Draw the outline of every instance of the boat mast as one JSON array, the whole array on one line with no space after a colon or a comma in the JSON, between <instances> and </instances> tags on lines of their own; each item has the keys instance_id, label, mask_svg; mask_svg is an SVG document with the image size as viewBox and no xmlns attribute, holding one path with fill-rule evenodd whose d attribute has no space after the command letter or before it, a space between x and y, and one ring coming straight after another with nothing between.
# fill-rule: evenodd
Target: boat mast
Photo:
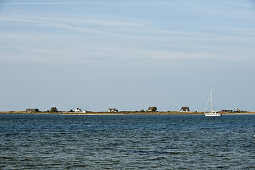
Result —
<instances>
[{"instance_id":1,"label":"boat mast","mask_svg":"<svg viewBox=\"0 0 255 170\"><path fill-rule=\"evenodd\" d=\"M212 106L213 100L212 91L212 87L211 89L210 96L210 101L211 111L212 113Z\"/></svg>"}]
</instances>

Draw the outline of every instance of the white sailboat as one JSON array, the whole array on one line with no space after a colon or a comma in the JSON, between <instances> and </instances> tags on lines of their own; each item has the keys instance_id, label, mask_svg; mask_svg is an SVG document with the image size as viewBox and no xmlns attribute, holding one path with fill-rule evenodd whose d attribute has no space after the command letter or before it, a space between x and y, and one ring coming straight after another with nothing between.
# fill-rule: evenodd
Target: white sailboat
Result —
<instances>
[{"instance_id":1,"label":"white sailboat","mask_svg":"<svg viewBox=\"0 0 255 170\"><path fill-rule=\"evenodd\" d=\"M212 107L213 99L212 94L212 90L211 88L210 94L206 107L204 114L206 116L222 116L222 114L218 112L214 111L213 110L213 105ZM210 103L210 112L206 112L207 108L209 103Z\"/></svg>"}]
</instances>

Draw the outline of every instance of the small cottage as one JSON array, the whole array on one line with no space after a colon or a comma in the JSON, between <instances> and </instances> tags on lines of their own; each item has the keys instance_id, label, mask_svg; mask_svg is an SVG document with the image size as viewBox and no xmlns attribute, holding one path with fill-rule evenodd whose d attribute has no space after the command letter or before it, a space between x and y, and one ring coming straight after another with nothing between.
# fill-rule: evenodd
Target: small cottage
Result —
<instances>
[{"instance_id":1,"label":"small cottage","mask_svg":"<svg viewBox=\"0 0 255 170\"><path fill-rule=\"evenodd\" d=\"M73 111L76 112L81 112L83 111L79 108L77 108Z\"/></svg>"},{"instance_id":2,"label":"small cottage","mask_svg":"<svg viewBox=\"0 0 255 170\"><path fill-rule=\"evenodd\" d=\"M150 107L146 110L149 112L156 112L157 111L157 107L153 106Z\"/></svg>"},{"instance_id":3,"label":"small cottage","mask_svg":"<svg viewBox=\"0 0 255 170\"><path fill-rule=\"evenodd\" d=\"M117 112L119 111L115 108L110 108L109 107L108 112Z\"/></svg>"},{"instance_id":4,"label":"small cottage","mask_svg":"<svg viewBox=\"0 0 255 170\"><path fill-rule=\"evenodd\" d=\"M240 113L241 112L239 108L234 108L233 112L238 113Z\"/></svg>"},{"instance_id":5,"label":"small cottage","mask_svg":"<svg viewBox=\"0 0 255 170\"><path fill-rule=\"evenodd\" d=\"M180 112L189 112L190 111L189 107L182 107L180 110Z\"/></svg>"},{"instance_id":6,"label":"small cottage","mask_svg":"<svg viewBox=\"0 0 255 170\"><path fill-rule=\"evenodd\" d=\"M234 111L232 110L228 110L224 109L226 110L221 110L222 113L232 113Z\"/></svg>"},{"instance_id":7,"label":"small cottage","mask_svg":"<svg viewBox=\"0 0 255 170\"><path fill-rule=\"evenodd\" d=\"M39 109L35 108L28 108L27 110L26 108L26 113L32 113L39 112Z\"/></svg>"}]
</instances>

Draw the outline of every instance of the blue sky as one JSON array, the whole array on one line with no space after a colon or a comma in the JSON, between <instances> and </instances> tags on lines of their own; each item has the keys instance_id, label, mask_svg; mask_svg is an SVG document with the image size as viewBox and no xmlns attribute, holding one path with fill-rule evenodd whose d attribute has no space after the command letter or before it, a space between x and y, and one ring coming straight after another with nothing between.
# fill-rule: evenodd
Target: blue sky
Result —
<instances>
[{"instance_id":1,"label":"blue sky","mask_svg":"<svg viewBox=\"0 0 255 170\"><path fill-rule=\"evenodd\" d=\"M254 65L255 61L254 51L255 47L255 2L250 0L167 0L90 0L84 1L30 0L16 1L0 1L0 110L23 110L30 107L36 107L42 110L55 106L62 110L67 110L77 107L88 110L103 111L113 106L121 110L136 110L145 109L153 105L157 106L159 110L179 110L181 106L190 106L191 110L204 110L211 87L214 91L215 109L232 109L236 107L245 110L255 110L255 106L253 101L255 81L254 77L255 71Z\"/></svg>"}]
</instances>

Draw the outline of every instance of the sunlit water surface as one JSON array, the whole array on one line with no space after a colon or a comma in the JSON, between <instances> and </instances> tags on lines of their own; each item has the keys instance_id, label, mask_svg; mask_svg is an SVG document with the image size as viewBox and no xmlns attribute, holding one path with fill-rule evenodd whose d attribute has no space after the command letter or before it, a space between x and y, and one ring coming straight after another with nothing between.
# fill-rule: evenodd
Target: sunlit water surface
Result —
<instances>
[{"instance_id":1,"label":"sunlit water surface","mask_svg":"<svg viewBox=\"0 0 255 170\"><path fill-rule=\"evenodd\" d=\"M216 118L208 118L201 115L135 115L103 116L79 116L57 115L0 115L0 169L44 169L49 168L93 169L136 169L140 168L151 169L174 169L181 168L194 169L217 168L232 169L255 168L255 115L226 115Z\"/></svg>"}]
</instances>

